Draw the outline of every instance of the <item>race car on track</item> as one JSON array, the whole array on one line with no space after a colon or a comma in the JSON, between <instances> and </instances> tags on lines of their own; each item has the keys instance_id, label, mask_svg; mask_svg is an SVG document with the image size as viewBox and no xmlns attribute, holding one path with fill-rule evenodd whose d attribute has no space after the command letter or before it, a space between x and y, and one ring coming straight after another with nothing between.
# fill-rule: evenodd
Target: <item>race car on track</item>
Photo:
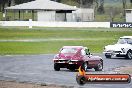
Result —
<instances>
[{"instance_id":1,"label":"race car on track","mask_svg":"<svg viewBox=\"0 0 132 88\"><path fill-rule=\"evenodd\" d=\"M108 45L104 47L104 52L102 53L104 53L106 58L112 58L112 56L121 57L126 57L128 59L132 59L132 36L122 36L124 37L120 37L117 43L117 44L112 45Z\"/></svg>"},{"instance_id":2,"label":"race car on track","mask_svg":"<svg viewBox=\"0 0 132 88\"><path fill-rule=\"evenodd\" d=\"M85 70L94 68L96 72L97 71L101 71L103 68L103 59L101 57L97 56L92 56L90 53L88 48L87 47L79 46L64 46L60 49L59 54L55 55L53 60L54 62L54 69L55 71L59 71L61 67L62 68L66 68L72 71L79 68L79 66L83 66L83 67Z\"/></svg>"}]
</instances>

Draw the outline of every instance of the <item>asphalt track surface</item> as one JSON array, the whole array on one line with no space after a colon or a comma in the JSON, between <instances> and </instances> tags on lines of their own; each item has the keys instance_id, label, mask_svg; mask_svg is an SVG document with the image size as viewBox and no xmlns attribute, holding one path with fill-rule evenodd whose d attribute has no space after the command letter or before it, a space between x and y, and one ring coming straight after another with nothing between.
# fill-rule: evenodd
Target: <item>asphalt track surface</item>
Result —
<instances>
[{"instance_id":1,"label":"asphalt track surface","mask_svg":"<svg viewBox=\"0 0 132 88\"><path fill-rule=\"evenodd\" d=\"M70 87L79 88L115 88L132 88L132 82L128 84L86 84L83 86L78 85L76 82L76 78L77 70L76 72L72 72L66 69L62 69L59 71L54 71L53 67L53 63L52 58L53 60L54 55L50 54L51 55L25 55L7 56L0 56L0 80L13 81L21 82L25 82L41 84L45 83L48 84L65 85ZM118 67L125 66L132 66L132 60L129 60L122 58L107 59L101 54L96 54L94 55L98 55L102 57L104 61L104 70L100 72L95 72L94 69L88 70L87 73L94 73L92 74L101 73L107 73L111 74L116 72L113 72L113 69ZM132 70L131 68L130 70Z\"/></svg>"}]
</instances>

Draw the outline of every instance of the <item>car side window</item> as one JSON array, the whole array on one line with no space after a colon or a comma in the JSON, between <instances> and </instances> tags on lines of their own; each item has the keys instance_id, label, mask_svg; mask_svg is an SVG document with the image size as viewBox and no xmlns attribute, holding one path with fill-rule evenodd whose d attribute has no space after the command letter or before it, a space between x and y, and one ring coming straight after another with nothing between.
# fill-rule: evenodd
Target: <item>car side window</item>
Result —
<instances>
[{"instance_id":1,"label":"car side window","mask_svg":"<svg viewBox=\"0 0 132 88\"><path fill-rule=\"evenodd\" d=\"M85 50L82 49L81 51L81 55L86 55L86 54Z\"/></svg>"}]
</instances>

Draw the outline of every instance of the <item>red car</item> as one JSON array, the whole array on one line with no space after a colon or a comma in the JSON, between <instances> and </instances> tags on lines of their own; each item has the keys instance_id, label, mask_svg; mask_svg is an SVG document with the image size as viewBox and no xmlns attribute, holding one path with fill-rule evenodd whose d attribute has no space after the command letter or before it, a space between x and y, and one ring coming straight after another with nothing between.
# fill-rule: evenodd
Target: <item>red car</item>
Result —
<instances>
[{"instance_id":1,"label":"red car","mask_svg":"<svg viewBox=\"0 0 132 88\"><path fill-rule=\"evenodd\" d=\"M70 70L74 70L79 68L79 66L83 66L83 67L85 70L94 68L96 72L97 71L101 71L103 68L103 61L101 57L97 56L92 56L90 53L88 48L87 47L79 46L63 46L60 50L59 54L55 55L53 60L54 62L54 69L55 71L59 71L61 67L62 68L66 68Z\"/></svg>"}]
</instances>

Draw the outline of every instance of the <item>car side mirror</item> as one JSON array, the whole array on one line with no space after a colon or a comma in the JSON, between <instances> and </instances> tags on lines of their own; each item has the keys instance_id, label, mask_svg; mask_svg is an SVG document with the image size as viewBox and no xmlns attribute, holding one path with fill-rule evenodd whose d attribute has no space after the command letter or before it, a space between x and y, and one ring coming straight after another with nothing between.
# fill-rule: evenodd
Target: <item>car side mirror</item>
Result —
<instances>
[{"instance_id":1,"label":"car side mirror","mask_svg":"<svg viewBox=\"0 0 132 88\"><path fill-rule=\"evenodd\" d=\"M90 53L86 53L86 55L90 55Z\"/></svg>"},{"instance_id":2,"label":"car side mirror","mask_svg":"<svg viewBox=\"0 0 132 88\"><path fill-rule=\"evenodd\" d=\"M86 55L89 55L87 52Z\"/></svg>"}]
</instances>

